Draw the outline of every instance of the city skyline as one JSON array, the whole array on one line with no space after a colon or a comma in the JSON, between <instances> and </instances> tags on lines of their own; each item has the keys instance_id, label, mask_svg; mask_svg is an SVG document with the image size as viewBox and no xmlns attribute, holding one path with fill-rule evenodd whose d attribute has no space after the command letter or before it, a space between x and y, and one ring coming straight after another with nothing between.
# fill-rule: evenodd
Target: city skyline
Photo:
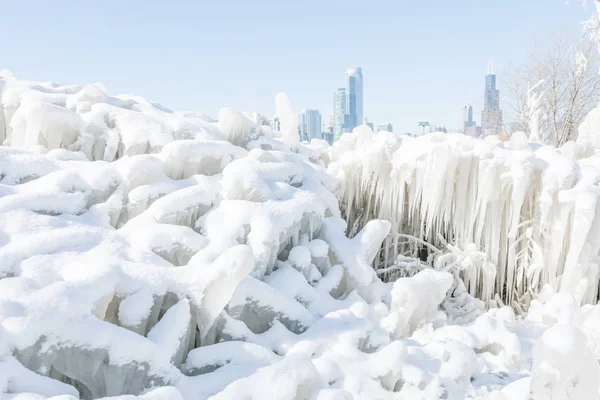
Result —
<instances>
[{"instance_id":1,"label":"city skyline","mask_svg":"<svg viewBox=\"0 0 600 400\"><path fill-rule=\"evenodd\" d=\"M364 105L363 100L363 80L362 67L355 67L346 70L346 87L336 89L333 95L333 113L327 126L323 121L322 116L319 109L308 110L304 109L299 112L299 125L298 129L300 140L327 139L330 143L338 140L343 133L350 132L357 126L364 124L368 126L376 133L382 131L393 132L393 124L389 123L376 125L363 114ZM419 122L418 125L426 124L429 132L436 130L447 132L459 132L472 136L500 135L503 131L503 114L500 103L500 93L496 85L497 81L493 68L493 61L489 59L487 73L484 80L483 109L481 113L481 126L477 126L472 105L468 103L463 109L461 127L447 129L446 124L440 125L433 125L429 122ZM325 133L329 131L333 134L331 138L326 138ZM316 128L317 114L321 129ZM273 119L274 124L279 123L276 115ZM421 133L412 131L401 133L417 134Z\"/></svg>"},{"instance_id":2,"label":"city skyline","mask_svg":"<svg viewBox=\"0 0 600 400\"><path fill-rule=\"evenodd\" d=\"M352 0L348 3L305 1L304 7L317 7L318 13L298 14L286 3L266 0L261 8L241 1L233 7L221 2L185 3L185 12L166 3L132 0L125 3L108 0L101 2L76 2L67 8L41 2L32 10L28 1L2 1L3 22L0 26L1 68L7 68L17 76L44 81L56 80L68 84L102 81L111 93L135 93L177 111L196 111L215 118L223 107L274 115L274 96L281 91L287 93L294 110L319 109L323 116L333 114L332 93L345 85L343 71L358 64L368 76L364 86L365 115L376 123L391 122L396 132L417 131L416 121L425 120L460 129L460 107L470 102L478 113L483 107L480 78L489 57L494 58L499 79L507 64L526 60L536 39L542 40L558 32L565 37L579 37L582 32L581 22L589 18L592 10L576 4L545 0L490 2L435 2L428 0L417 2L373 2L369 4L369 18L364 18L364 4ZM82 34L66 37L65 27L53 21L72 21L72 28ZM227 15L229 26L217 23L218 19L204 16ZM78 58L67 60L61 54L78 53ZM111 29L105 29L108 17L111 21ZM501 83L498 89L507 93ZM449 20L454 28L448 30Z\"/></svg>"}]
</instances>

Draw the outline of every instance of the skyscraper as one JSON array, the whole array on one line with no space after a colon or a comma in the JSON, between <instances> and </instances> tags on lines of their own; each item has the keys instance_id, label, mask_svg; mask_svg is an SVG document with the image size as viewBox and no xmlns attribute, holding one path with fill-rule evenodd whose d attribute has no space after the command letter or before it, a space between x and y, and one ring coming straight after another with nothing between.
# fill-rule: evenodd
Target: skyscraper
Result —
<instances>
[{"instance_id":1,"label":"skyscraper","mask_svg":"<svg viewBox=\"0 0 600 400\"><path fill-rule=\"evenodd\" d=\"M488 73L485 78L484 107L482 114L482 130L484 135L499 135L502 131L502 112L500 109L500 99L499 90L496 89L496 76L493 72L493 65L491 60L488 67Z\"/></svg>"},{"instance_id":2,"label":"skyscraper","mask_svg":"<svg viewBox=\"0 0 600 400\"><path fill-rule=\"evenodd\" d=\"M299 133L301 141L309 141L313 139L322 139L322 120L321 115L318 110L313 110L305 109L300 112L299 116Z\"/></svg>"},{"instance_id":3,"label":"skyscraper","mask_svg":"<svg viewBox=\"0 0 600 400\"><path fill-rule=\"evenodd\" d=\"M348 124L347 129L350 130L362 123L363 119L363 82L362 67L357 67L347 70L346 75L346 111L348 115Z\"/></svg>"},{"instance_id":4,"label":"skyscraper","mask_svg":"<svg viewBox=\"0 0 600 400\"><path fill-rule=\"evenodd\" d=\"M335 91L333 98L334 104L334 140L338 140L344 131L345 125L346 103L346 89L340 88Z\"/></svg>"},{"instance_id":5,"label":"skyscraper","mask_svg":"<svg viewBox=\"0 0 600 400\"><path fill-rule=\"evenodd\" d=\"M474 137L478 136L478 131L476 123L473 119L473 107L468 103L463 110L463 132L465 135L474 136Z\"/></svg>"},{"instance_id":6,"label":"skyscraper","mask_svg":"<svg viewBox=\"0 0 600 400\"><path fill-rule=\"evenodd\" d=\"M473 121L473 110L472 105L468 104L464 107L463 112L463 124L465 127L470 125Z\"/></svg>"}]
</instances>

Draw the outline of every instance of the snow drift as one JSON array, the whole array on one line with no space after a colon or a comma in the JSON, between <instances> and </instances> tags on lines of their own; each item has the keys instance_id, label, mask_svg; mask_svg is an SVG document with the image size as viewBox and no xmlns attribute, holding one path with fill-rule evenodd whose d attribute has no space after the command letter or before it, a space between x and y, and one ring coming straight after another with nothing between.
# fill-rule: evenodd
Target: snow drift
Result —
<instances>
[{"instance_id":1,"label":"snow drift","mask_svg":"<svg viewBox=\"0 0 600 400\"><path fill-rule=\"evenodd\" d=\"M276 97L283 132L274 132L261 115L222 110L217 121L194 113L176 113L137 96L109 96L101 84L77 86L22 81L5 72L0 73L0 282L0 392L4 398L63 399L137 396L141 399L421 399L510 398L548 391L558 398L569 393L594 397L598 389L598 375L589 367L600 358L600 308L582 304L597 299L596 157L581 158L577 146L556 151L517 140L509 145L454 136L412 139L358 129L331 148L324 143L302 144L293 133L296 118L285 95ZM518 307L529 294L529 312L525 317L500 303L513 299ZM573 349L584 354L585 365L566 371L578 361L567 355ZM423 245L430 251L428 262L410 256ZM557 346L557 337L569 340Z\"/></svg>"}]
</instances>

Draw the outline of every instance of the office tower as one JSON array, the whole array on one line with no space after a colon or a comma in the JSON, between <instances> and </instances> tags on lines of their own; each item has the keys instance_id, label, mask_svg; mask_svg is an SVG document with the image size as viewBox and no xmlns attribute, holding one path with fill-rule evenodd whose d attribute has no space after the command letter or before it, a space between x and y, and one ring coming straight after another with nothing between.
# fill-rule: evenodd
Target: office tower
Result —
<instances>
[{"instance_id":1,"label":"office tower","mask_svg":"<svg viewBox=\"0 0 600 400\"><path fill-rule=\"evenodd\" d=\"M473 109L471 105L467 104L463 110L463 134L475 137L478 136L478 131L476 123L473 119Z\"/></svg>"},{"instance_id":2,"label":"office tower","mask_svg":"<svg viewBox=\"0 0 600 400\"><path fill-rule=\"evenodd\" d=\"M363 119L363 81L362 68L358 67L347 70L346 75L346 112L348 115L347 128L350 132L355 127L362 123Z\"/></svg>"},{"instance_id":3,"label":"office tower","mask_svg":"<svg viewBox=\"0 0 600 400\"><path fill-rule=\"evenodd\" d=\"M468 104L464 107L463 112L463 127L469 126L474 122L473 119L473 110L472 105Z\"/></svg>"},{"instance_id":4,"label":"office tower","mask_svg":"<svg viewBox=\"0 0 600 400\"><path fill-rule=\"evenodd\" d=\"M482 130L484 135L499 135L502 131L502 112L500 109L500 99L499 90L496 89L496 76L493 72L493 65L491 60L488 69L488 73L485 78L484 107L482 114Z\"/></svg>"},{"instance_id":5,"label":"office tower","mask_svg":"<svg viewBox=\"0 0 600 400\"><path fill-rule=\"evenodd\" d=\"M309 141L313 139L322 139L322 120L321 115L318 110L303 109L300 113L298 117L299 121L299 133L301 141Z\"/></svg>"}]
</instances>

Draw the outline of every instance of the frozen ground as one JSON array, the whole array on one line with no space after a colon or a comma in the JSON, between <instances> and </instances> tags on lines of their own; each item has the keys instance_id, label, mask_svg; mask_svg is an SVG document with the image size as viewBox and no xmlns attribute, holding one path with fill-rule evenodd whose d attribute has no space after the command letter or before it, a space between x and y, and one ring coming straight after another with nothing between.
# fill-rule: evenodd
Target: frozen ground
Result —
<instances>
[{"instance_id":1,"label":"frozen ground","mask_svg":"<svg viewBox=\"0 0 600 400\"><path fill-rule=\"evenodd\" d=\"M146 399L496 399L597 399L599 390L600 310L598 295L600 160L589 143L571 143L559 150L528 143L518 134L509 143L438 134L415 139L359 128L332 147L319 140L309 145L298 142L295 116L284 94L275 99L283 129L275 133L261 115L222 110L216 120L194 113L176 113L136 96L108 96L102 85L71 86L18 80L5 71L0 72L0 277L0 392L3 399L94 399L109 396ZM426 246L427 262L414 258Z\"/></svg>"}]
</instances>

